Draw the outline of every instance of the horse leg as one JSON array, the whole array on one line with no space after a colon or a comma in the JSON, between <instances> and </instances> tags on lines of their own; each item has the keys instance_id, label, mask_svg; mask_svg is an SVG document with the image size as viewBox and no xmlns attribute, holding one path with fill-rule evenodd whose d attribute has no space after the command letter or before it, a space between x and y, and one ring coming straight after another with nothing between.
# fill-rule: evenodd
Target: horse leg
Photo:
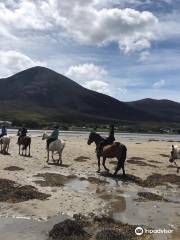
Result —
<instances>
[{"instance_id":1,"label":"horse leg","mask_svg":"<svg viewBox=\"0 0 180 240\"><path fill-rule=\"evenodd\" d=\"M127 175L125 173L124 162L122 164L123 176Z\"/></svg>"},{"instance_id":2,"label":"horse leg","mask_svg":"<svg viewBox=\"0 0 180 240\"><path fill-rule=\"evenodd\" d=\"M9 150L9 143L7 146L7 150L6 150L8 154Z\"/></svg>"},{"instance_id":3,"label":"horse leg","mask_svg":"<svg viewBox=\"0 0 180 240\"><path fill-rule=\"evenodd\" d=\"M109 170L106 166L105 164L106 158L107 157L103 157L103 163L102 163L105 170L109 172Z\"/></svg>"},{"instance_id":4,"label":"horse leg","mask_svg":"<svg viewBox=\"0 0 180 240\"><path fill-rule=\"evenodd\" d=\"M177 164L175 160L174 163L177 168L177 173L179 173L179 170L180 168Z\"/></svg>"},{"instance_id":5,"label":"horse leg","mask_svg":"<svg viewBox=\"0 0 180 240\"><path fill-rule=\"evenodd\" d=\"M100 170L100 157L101 156L97 155L98 163L98 169L97 171L99 174Z\"/></svg>"},{"instance_id":6,"label":"horse leg","mask_svg":"<svg viewBox=\"0 0 180 240\"><path fill-rule=\"evenodd\" d=\"M62 165L62 151L60 151L59 154L59 158L57 162L57 164Z\"/></svg>"},{"instance_id":7,"label":"horse leg","mask_svg":"<svg viewBox=\"0 0 180 240\"><path fill-rule=\"evenodd\" d=\"M47 162L49 162L49 150L47 150Z\"/></svg>"},{"instance_id":8,"label":"horse leg","mask_svg":"<svg viewBox=\"0 0 180 240\"><path fill-rule=\"evenodd\" d=\"M25 152L25 156L27 156L27 147L26 145Z\"/></svg>"},{"instance_id":9,"label":"horse leg","mask_svg":"<svg viewBox=\"0 0 180 240\"><path fill-rule=\"evenodd\" d=\"M118 161L116 169L114 173L115 177L116 176L118 171L122 168L123 172L123 176L125 176L125 172L124 165L127 155L127 150L126 146L123 145L120 151L119 156L117 159L118 159Z\"/></svg>"},{"instance_id":10,"label":"horse leg","mask_svg":"<svg viewBox=\"0 0 180 240\"><path fill-rule=\"evenodd\" d=\"M118 172L121 168L122 166L121 159L118 159L118 161L116 169L114 173L114 176L116 176Z\"/></svg>"},{"instance_id":11,"label":"horse leg","mask_svg":"<svg viewBox=\"0 0 180 240\"><path fill-rule=\"evenodd\" d=\"M29 152L28 156L30 157L30 145L29 143L28 149L29 151L27 152Z\"/></svg>"},{"instance_id":12,"label":"horse leg","mask_svg":"<svg viewBox=\"0 0 180 240\"><path fill-rule=\"evenodd\" d=\"M53 153L51 155L53 162L55 162L54 155L54 151L50 152Z\"/></svg>"},{"instance_id":13,"label":"horse leg","mask_svg":"<svg viewBox=\"0 0 180 240\"><path fill-rule=\"evenodd\" d=\"M19 156L20 154L20 143L19 145Z\"/></svg>"},{"instance_id":14,"label":"horse leg","mask_svg":"<svg viewBox=\"0 0 180 240\"><path fill-rule=\"evenodd\" d=\"M7 152L6 153L7 148L7 143L4 143L3 151L5 155Z\"/></svg>"},{"instance_id":15,"label":"horse leg","mask_svg":"<svg viewBox=\"0 0 180 240\"><path fill-rule=\"evenodd\" d=\"M23 151L23 144L21 147L21 153L22 157L24 152Z\"/></svg>"}]
</instances>

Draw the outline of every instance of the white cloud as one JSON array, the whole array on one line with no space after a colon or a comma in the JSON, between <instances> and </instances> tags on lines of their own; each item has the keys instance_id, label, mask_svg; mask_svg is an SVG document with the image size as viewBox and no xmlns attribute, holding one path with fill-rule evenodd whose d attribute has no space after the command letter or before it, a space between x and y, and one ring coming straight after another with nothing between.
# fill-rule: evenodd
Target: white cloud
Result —
<instances>
[{"instance_id":1,"label":"white cloud","mask_svg":"<svg viewBox=\"0 0 180 240\"><path fill-rule=\"evenodd\" d=\"M150 52L148 51L144 51L140 53L139 61L141 62L145 62L149 57L150 56Z\"/></svg>"},{"instance_id":2,"label":"white cloud","mask_svg":"<svg viewBox=\"0 0 180 240\"><path fill-rule=\"evenodd\" d=\"M87 88L95 91L107 94L110 94L110 87L108 83L105 80L108 74L106 70L101 67L97 66L92 63L88 63L84 64L80 64L75 66L71 66L68 70L65 75L75 80L82 85Z\"/></svg>"},{"instance_id":3,"label":"white cloud","mask_svg":"<svg viewBox=\"0 0 180 240\"><path fill-rule=\"evenodd\" d=\"M43 62L41 62L34 60L22 53L17 51L0 51L0 72L1 76L0 77L4 77L8 75L14 74L25 69L35 66L39 65L43 66L47 65Z\"/></svg>"},{"instance_id":4,"label":"white cloud","mask_svg":"<svg viewBox=\"0 0 180 240\"><path fill-rule=\"evenodd\" d=\"M165 84L165 80L162 80L158 81L153 84L153 88L160 88L164 86Z\"/></svg>"},{"instance_id":5,"label":"white cloud","mask_svg":"<svg viewBox=\"0 0 180 240\"><path fill-rule=\"evenodd\" d=\"M80 64L75 66L71 66L68 70L66 74L69 77L83 83L86 79L86 81L91 81L95 79L102 79L107 76L107 71L104 69L95 65L92 63L88 63L84 64Z\"/></svg>"},{"instance_id":6,"label":"white cloud","mask_svg":"<svg viewBox=\"0 0 180 240\"><path fill-rule=\"evenodd\" d=\"M32 30L41 31L47 31L60 32L65 31L69 37L72 37L73 39L81 44L96 45L100 46L114 42L119 44L120 49L127 53L138 50L150 48L152 42L155 38L154 29L158 22L158 20L151 12L145 11L141 12L130 8L123 9L115 8L96 8L93 1L71 0L67 1L49 0L38 1L28 0L23 0L16 3L16 7L12 4L12 9L3 3L0 3L0 25L6 26L8 32L15 35L22 34L22 31L28 31Z\"/></svg>"},{"instance_id":7,"label":"white cloud","mask_svg":"<svg viewBox=\"0 0 180 240\"><path fill-rule=\"evenodd\" d=\"M117 9L119 8L105 9L97 10L91 6L86 8L79 6L68 11L71 11L71 15L67 19L65 15L62 22L62 14L59 23L74 39L82 44L97 45L101 46L107 44L114 42L118 43L121 50L122 50L126 53L133 51L145 49L151 47L151 41L155 39L154 31L154 27L158 22L157 18L151 13L146 11L142 12L137 11L132 9Z\"/></svg>"},{"instance_id":8,"label":"white cloud","mask_svg":"<svg viewBox=\"0 0 180 240\"><path fill-rule=\"evenodd\" d=\"M84 84L84 88L85 87L92 90L102 93L110 95L110 93L111 93L109 88L109 84L105 82L97 80L92 80L94 81L89 81Z\"/></svg>"}]
</instances>

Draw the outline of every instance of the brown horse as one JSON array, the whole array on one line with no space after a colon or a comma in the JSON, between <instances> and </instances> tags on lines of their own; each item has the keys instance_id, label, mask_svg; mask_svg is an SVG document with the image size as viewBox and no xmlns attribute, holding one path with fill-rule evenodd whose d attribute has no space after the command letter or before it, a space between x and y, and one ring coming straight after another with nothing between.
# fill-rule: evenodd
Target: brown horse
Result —
<instances>
[{"instance_id":1,"label":"brown horse","mask_svg":"<svg viewBox=\"0 0 180 240\"><path fill-rule=\"evenodd\" d=\"M19 150L19 155L23 155L26 156L30 156L30 151L31 141L31 137L27 136L19 136L18 140ZM27 149L29 150L28 153L28 155L27 154ZM21 147L22 144L22 149Z\"/></svg>"},{"instance_id":2,"label":"brown horse","mask_svg":"<svg viewBox=\"0 0 180 240\"><path fill-rule=\"evenodd\" d=\"M124 176L125 174L124 164L125 162L127 153L127 149L126 146L118 142L114 142L113 144L104 146L100 154L99 152L98 154L97 149L100 143L101 142L105 139L98 134L93 132L91 132L87 143L89 145L94 142L95 142L96 146L97 157L98 161L98 172L100 172L100 157L103 157L103 161L102 164L105 170L108 171L109 171L105 164L106 158L117 158L117 160L118 160L116 169L114 173L114 175L117 175L117 173L122 167L123 173Z\"/></svg>"}]
</instances>

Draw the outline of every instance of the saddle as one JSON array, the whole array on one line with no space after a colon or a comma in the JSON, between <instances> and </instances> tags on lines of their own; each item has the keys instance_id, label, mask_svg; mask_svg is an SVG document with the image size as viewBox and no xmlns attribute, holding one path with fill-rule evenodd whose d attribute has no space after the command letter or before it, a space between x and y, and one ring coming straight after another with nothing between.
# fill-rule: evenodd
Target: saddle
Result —
<instances>
[{"instance_id":1,"label":"saddle","mask_svg":"<svg viewBox=\"0 0 180 240\"><path fill-rule=\"evenodd\" d=\"M114 146L120 146L120 142L101 142L97 148L96 150L97 154L102 155L102 154L104 147L109 146L107 145Z\"/></svg>"}]
</instances>

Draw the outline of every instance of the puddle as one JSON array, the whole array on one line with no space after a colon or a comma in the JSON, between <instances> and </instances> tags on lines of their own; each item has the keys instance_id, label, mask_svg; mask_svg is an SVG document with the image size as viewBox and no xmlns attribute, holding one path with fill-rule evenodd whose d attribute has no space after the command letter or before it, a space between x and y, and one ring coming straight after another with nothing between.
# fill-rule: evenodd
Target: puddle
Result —
<instances>
[{"instance_id":1,"label":"puddle","mask_svg":"<svg viewBox=\"0 0 180 240\"><path fill-rule=\"evenodd\" d=\"M50 195L43 193L39 192L35 187L28 185L23 186L19 185L15 182L7 179L0 179L0 201L2 202L15 203L22 202L34 199L43 200L44 200L51 196Z\"/></svg>"},{"instance_id":2,"label":"puddle","mask_svg":"<svg viewBox=\"0 0 180 240\"><path fill-rule=\"evenodd\" d=\"M42 187L66 187L66 189L77 191L79 191L85 189L91 184L102 185L109 184L109 182L104 179L93 177L88 177L87 179L83 177L79 178L74 175L65 176L60 174L54 173L40 173L36 175L33 176L37 178L41 178L41 180L35 180L34 182Z\"/></svg>"},{"instance_id":3,"label":"puddle","mask_svg":"<svg viewBox=\"0 0 180 240\"><path fill-rule=\"evenodd\" d=\"M0 239L7 240L35 240L47 240L48 238L48 233L52 227L52 226L58 222L61 222L68 218L65 215L63 216L56 216L52 218L47 221L36 221L32 219L18 218L12 217L14 218L9 217L5 218L0 218Z\"/></svg>"},{"instance_id":4,"label":"puddle","mask_svg":"<svg viewBox=\"0 0 180 240\"><path fill-rule=\"evenodd\" d=\"M65 176L60 174L54 173L40 173L36 175L33 176L37 178L42 178L42 180L35 180L34 182L42 187L61 187L68 183L69 181L72 182L72 180L76 179L77 177L73 175Z\"/></svg>"},{"instance_id":5,"label":"puddle","mask_svg":"<svg viewBox=\"0 0 180 240\"><path fill-rule=\"evenodd\" d=\"M88 177L88 181L92 184L98 184L96 185L102 184L100 185L105 184L109 184L109 182L104 179L102 179L94 177Z\"/></svg>"},{"instance_id":6,"label":"puddle","mask_svg":"<svg viewBox=\"0 0 180 240\"><path fill-rule=\"evenodd\" d=\"M86 180L84 180L82 181L77 178L78 179L74 179L66 183L65 186L67 189L78 192L79 191L86 189L89 185L89 182Z\"/></svg>"}]
</instances>

